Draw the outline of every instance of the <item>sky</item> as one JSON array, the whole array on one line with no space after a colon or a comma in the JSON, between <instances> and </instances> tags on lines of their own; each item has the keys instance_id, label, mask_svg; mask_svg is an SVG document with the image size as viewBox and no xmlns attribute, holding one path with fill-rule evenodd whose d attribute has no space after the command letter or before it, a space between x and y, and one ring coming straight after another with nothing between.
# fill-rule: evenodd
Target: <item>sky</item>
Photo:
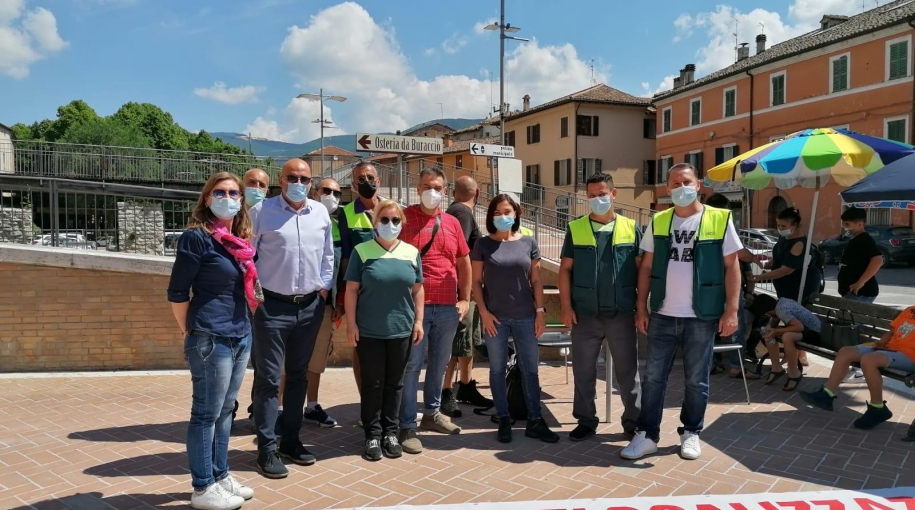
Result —
<instances>
[{"instance_id":1,"label":"sky","mask_svg":"<svg viewBox=\"0 0 915 510\"><path fill-rule=\"evenodd\" d=\"M325 135L393 131L439 117L483 118L499 103L499 33L482 29L500 16L498 0L352 0L0 0L0 123L10 125L54 117L58 106L83 98L102 115L110 114L127 101L154 103L172 114L188 130L228 131L299 144L319 137L319 103L294 97L302 92L346 96L346 102L325 102L324 115L337 128L325 130ZM814 29L823 14L855 14L888 0L661 0L623 2L619 0L506 0L506 22L521 29L514 35L530 41L505 41L505 102L518 109L527 93L533 106L602 82L639 97L669 89L684 64L695 63L697 78L733 63L735 39L755 47L755 36L764 30L771 45Z\"/></svg>"}]
</instances>

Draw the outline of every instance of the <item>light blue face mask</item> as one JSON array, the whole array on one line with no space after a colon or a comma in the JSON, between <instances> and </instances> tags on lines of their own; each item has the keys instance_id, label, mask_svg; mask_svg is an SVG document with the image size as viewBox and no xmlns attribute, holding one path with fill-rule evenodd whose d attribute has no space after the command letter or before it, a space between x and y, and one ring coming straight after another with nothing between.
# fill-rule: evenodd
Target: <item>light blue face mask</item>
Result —
<instances>
[{"instance_id":1,"label":"light blue face mask","mask_svg":"<svg viewBox=\"0 0 915 510\"><path fill-rule=\"evenodd\" d=\"M285 192L286 197L294 203L299 203L306 200L310 185L299 183L289 183Z\"/></svg>"},{"instance_id":2,"label":"light blue face mask","mask_svg":"<svg viewBox=\"0 0 915 510\"><path fill-rule=\"evenodd\" d=\"M608 212L612 206L612 201L609 195L599 196L588 199L589 208L594 215L602 216Z\"/></svg>"},{"instance_id":3,"label":"light blue face mask","mask_svg":"<svg viewBox=\"0 0 915 510\"><path fill-rule=\"evenodd\" d=\"M506 232L512 229L514 225L515 221L515 217L511 215L497 215L493 217L493 223L496 229L500 232Z\"/></svg>"},{"instance_id":4,"label":"light blue face mask","mask_svg":"<svg viewBox=\"0 0 915 510\"><path fill-rule=\"evenodd\" d=\"M263 201L266 195L266 191L259 188L251 187L245 187L245 201L248 206L253 206Z\"/></svg>"},{"instance_id":5,"label":"light blue face mask","mask_svg":"<svg viewBox=\"0 0 915 510\"><path fill-rule=\"evenodd\" d=\"M698 196L698 189L692 186L682 186L671 190L671 200L676 206L685 207L690 205L695 202Z\"/></svg>"},{"instance_id":6,"label":"light blue face mask","mask_svg":"<svg viewBox=\"0 0 915 510\"><path fill-rule=\"evenodd\" d=\"M790 236L794 233L794 228L790 228L785 230L779 229L778 230L779 235L786 238Z\"/></svg>"},{"instance_id":7,"label":"light blue face mask","mask_svg":"<svg viewBox=\"0 0 915 510\"><path fill-rule=\"evenodd\" d=\"M379 237L387 241L393 241L397 239L401 231L401 225L395 225L392 223L383 224L385 223L379 223L376 228L377 233Z\"/></svg>"},{"instance_id":8,"label":"light blue face mask","mask_svg":"<svg viewBox=\"0 0 915 510\"><path fill-rule=\"evenodd\" d=\"M227 198L213 198L209 207L212 213L219 219L227 220L235 217L240 209L241 205L239 200L226 197Z\"/></svg>"}]
</instances>

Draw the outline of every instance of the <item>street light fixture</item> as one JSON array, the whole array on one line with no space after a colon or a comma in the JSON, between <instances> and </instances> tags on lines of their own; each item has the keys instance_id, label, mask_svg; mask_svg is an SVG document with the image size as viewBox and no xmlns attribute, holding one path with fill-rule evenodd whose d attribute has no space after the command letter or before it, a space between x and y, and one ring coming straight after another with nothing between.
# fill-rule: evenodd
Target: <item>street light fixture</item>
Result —
<instances>
[{"instance_id":1,"label":"street light fixture","mask_svg":"<svg viewBox=\"0 0 915 510\"><path fill-rule=\"evenodd\" d=\"M325 100L343 102L347 100L346 97L334 95L323 95L323 88L320 88L318 94L308 93L300 94L296 97L299 99L305 99L318 100L320 103L320 118L314 122L320 124L320 128L321 147L320 151L321 165L321 169L320 173L324 174L324 129L329 122L324 120L323 104Z\"/></svg>"},{"instance_id":2,"label":"street light fixture","mask_svg":"<svg viewBox=\"0 0 915 510\"><path fill-rule=\"evenodd\" d=\"M504 118L505 112L504 89L504 81L505 39L524 42L528 42L530 39L509 36L505 33L516 33L521 29L505 23L505 0L501 0L500 5L500 22L490 24L484 27L485 30L500 30L500 104L499 111L500 139L501 145L505 145L505 139ZM495 172L495 165L490 166L492 192L494 196L498 189L496 185Z\"/></svg>"}]
</instances>

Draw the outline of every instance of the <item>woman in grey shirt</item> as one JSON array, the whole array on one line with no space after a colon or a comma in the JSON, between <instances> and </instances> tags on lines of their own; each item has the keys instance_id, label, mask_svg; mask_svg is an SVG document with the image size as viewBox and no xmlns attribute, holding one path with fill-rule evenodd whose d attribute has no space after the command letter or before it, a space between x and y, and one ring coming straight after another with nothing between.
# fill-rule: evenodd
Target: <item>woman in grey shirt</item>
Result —
<instances>
[{"instance_id":1,"label":"woman in grey shirt","mask_svg":"<svg viewBox=\"0 0 915 510\"><path fill-rule=\"evenodd\" d=\"M481 238L475 243L471 256L473 275L473 296L482 319L483 335L488 350L490 365L490 385L499 421L497 438L501 442L510 442L512 438L512 427L507 398L506 375L509 336L512 338L521 372L528 416L525 435L547 442L557 442L560 436L550 430L541 414L537 339L545 329L545 316L543 290L540 274L540 254L535 238L519 234L521 209L516 200L505 194L499 194L489 203L485 225L490 236Z\"/></svg>"},{"instance_id":2,"label":"woman in grey shirt","mask_svg":"<svg viewBox=\"0 0 915 510\"><path fill-rule=\"evenodd\" d=\"M792 299L783 297L778 300L775 310L775 314L763 336L773 366L764 384L771 385L787 373L788 378L783 387L784 391L795 391L803 376L802 367L798 360L799 351L794 343L802 341L806 343L819 344L821 325L820 320L811 312ZM787 370L782 365L779 359L778 338L782 342ZM777 327L779 322L784 323L783 327Z\"/></svg>"}]
</instances>

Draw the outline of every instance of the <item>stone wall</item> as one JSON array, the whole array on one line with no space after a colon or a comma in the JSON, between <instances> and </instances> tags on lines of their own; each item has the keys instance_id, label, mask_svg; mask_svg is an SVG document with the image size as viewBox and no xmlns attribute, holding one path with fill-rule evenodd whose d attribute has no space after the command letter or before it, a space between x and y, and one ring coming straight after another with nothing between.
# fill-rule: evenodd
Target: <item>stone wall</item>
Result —
<instances>
[{"instance_id":1,"label":"stone wall","mask_svg":"<svg viewBox=\"0 0 915 510\"><path fill-rule=\"evenodd\" d=\"M164 215L161 203L149 201L130 201L117 203L118 241L119 251L126 253L135 253L149 255L165 255L164 238Z\"/></svg>"},{"instance_id":2,"label":"stone wall","mask_svg":"<svg viewBox=\"0 0 915 510\"><path fill-rule=\"evenodd\" d=\"M5 243L14 243L25 244L30 242L33 236L33 215L31 206L27 207L17 208L0 207L0 242Z\"/></svg>"}]
</instances>

